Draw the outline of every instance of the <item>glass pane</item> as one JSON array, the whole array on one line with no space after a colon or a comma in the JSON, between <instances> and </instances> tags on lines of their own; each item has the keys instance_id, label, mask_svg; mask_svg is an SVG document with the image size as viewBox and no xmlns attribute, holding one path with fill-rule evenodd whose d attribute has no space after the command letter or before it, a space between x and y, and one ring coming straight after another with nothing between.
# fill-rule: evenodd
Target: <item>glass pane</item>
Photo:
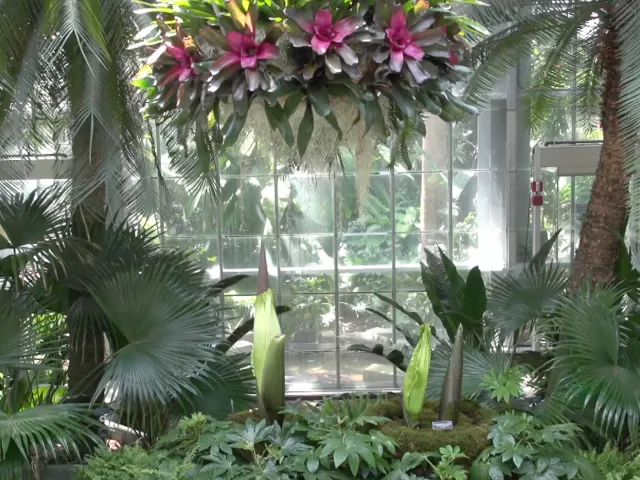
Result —
<instances>
[{"instance_id":1,"label":"glass pane","mask_svg":"<svg viewBox=\"0 0 640 480\"><path fill-rule=\"evenodd\" d=\"M270 273L274 274L277 270L276 241L274 236L265 236L263 237L225 237L223 240L223 267L225 272L230 273L235 270L239 273L250 273L253 271L257 272L260 248L262 243L265 245L268 269ZM243 271L248 269L249 272Z\"/></svg>"},{"instance_id":2,"label":"glass pane","mask_svg":"<svg viewBox=\"0 0 640 480\"><path fill-rule=\"evenodd\" d=\"M222 179L222 209L223 233L233 235L252 235L271 234L275 232L275 181L273 176L252 177L230 177Z\"/></svg>"},{"instance_id":3,"label":"glass pane","mask_svg":"<svg viewBox=\"0 0 640 480\"><path fill-rule=\"evenodd\" d=\"M284 268L291 268L303 270L316 271L334 271L334 265L333 254L335 240L333 234L326 234L324 235L284 235L280 237L280 246L279 250L281 266Z\"/></svg>"},{"instance_id":4,"label":"glass pane","mask_svg":"<svg viewBox=\"0 0 640 480\"><path fill-rule=\"evenodd\" d=\"M180 179L166 179L169 207L163 219L164 233L169 236L184 236L215 235L217 231L217 201L212 196L204 193L193 196Z\"/></svg>"},{"instance_id":5,"label":"glass pane","mask_svg":"<svg viewBox=\"0 0 640 480\"><path fill-rule=\"evenodd\" d=\"M365 138L362 144L353 149L345 147L340 148L340 160L341 164L338 171L352 174L358 171L366 171L374 173L388 171L389 159L389 150L384 146L379 145L376 149L373 141L369 138ZM414 157L419 153L417 144L414 148L410 149ZM353 129L355 131L358 126Z\"/></svg>"},{"instance_id":6,"label":"glass pane","mask_svg":"<svg viewBox=\"0 0 640 480\"><path fill-rule=\"evenodd\" d=\"M471 266L478 265L484 269L502 269L506 265L507 239L506 231L507 223L506 201L509 184L509 174L505 171L455 171L454 176L453 198L454 202L454 220L453 239L454 261L462 262Z\"/></svg>"},{"instance_id":7,"label":"glass pane","mask_svg":"<svg viewBox=\"0 0 640 480\"><path fill-rule=\"evenodd\" d=\"M220 274L219 267L219 257L217 237L173 237L165 236L161 241L164 247L172 249L177 249L181 251L188 251L193 254L194 258L201 263L202 267L211 271L211 275L215 278L219 278Z\"/></svg>"},{"instance_id":8,"label":"glass pane","mask_svg":"<svg viewBox=\"0 0 640 480\"><path fill-rule=\"evenodd\" d=\"M221 158L221 176L239 176L266 175L274 173L274 162L270 141L259 141L252 135L248 135L246 139L238 143L235 147L232 155L226 155Z\"/></svg>"},{"instance_id":9,"label":"glass pane","mask_svg":"<svg viewBox=\"0 0 640 480\"><path fill-rule=\"evenodd\" d=\"M366 308L373 308L391 316L391 307L370 294L340 294L340 371L341 389L366 389L376 387L384 387L391 388L394 384L394 370L392 365L382 357L373 354L349 351L350 346L356 344L363 344L371 347L377 344L388 346L393 345L393 327L386 321L378 316L367 311ZM384 292L383 294L390 297L392 292Z\"/></svg>"},{"instance_id":10,"label":"glass pane","mask_svg":"<svg viewBox=\"0 0 640 480\"><path fill-rule=\"evenodd\" d=\"M472 117L456 123L452 125L452 131L453 139L452 143L453 153L453 167L459 169L472 169L477 168L478 162L478 145L477 136L478 118Z\"/></svg>"},{"instance_id":11,"label":"glass pane","mask_svg":"<svg viewBox=\"0 0 640 480\"><path fill-rule=\"evenodd\" d=\"M303 293L332 293L335 291L333 274L315 274L311 273L307 274L289 274L283 273L282 287L284 296Z\"/></svg>"},{"instance_id":12,"label":"glass pane","mask_svg":"<svg viewBox=\"0 0 640 480\"><path fill-rule=\"evenodd\" d=\"M396 289L399 291L424 291L424 286L422 282L420 267L417 265L413 268L409 269L409 268L396 272Z\"/></svg>"},{"instance_id":13,"label":"glass pane","mask_svg":"<svg viewBox=\"0 0 640 480\"><path fill-rule=\"evenodd\" d=\"M305 176L298 175L278 178L278 194L280 214L280 233L285 234L299 234L332 233L334 226L333 191L333 178L329 176Z\"/></svg>"},{"instance_id":14,"label":"glass pane","mask_svg":"<svg viewBox=\"0 0 640 480\"><path fill-rule=\"evenodd\" d=\"M359 273L358 270L345 272L341 269L339 272L340 286L339 284L340 291L368 293L387 291L391 289L391 269L389 268L389 273Z\"/></svg>"},{"instance_id":15,"label":"glass pane","mask_svg":"<svg viewBox=\"0 0 640 480\"><path fill-rule=\"evenodd\" d=\"M348 233L384 233L391 232L391 203L390 177L388 173L370 175L365 173L361 175L341 175L337 177L338 187L338 231Z\"/></svg>"},{"instance_id":16,"label":"glass pane","mask_svg":"<svg viewBox=\"0 0 640 480\"><path fill-rule=\"evenodd\" d=\"M288 336L286 362L286 383L288 391L297 392L306 392L331 388L336 388L337 373L336 358L336 341L334 295L294 295L290 297L284 297L284 303L292 306L294 310L281 316L281 323L283 331Z\"/></svg>"},{"instance_id":17,"label":"glass pane","mask_svg":"<svg viewBox=\"0 0 640 480\"><path fill-rule=\"evenodd\" d=\"M408 266L412 266L419 269L419 262L424 260L424 247L434 252L439 248L446 252L448 241L448 232L424 232L420 233L415 233L397 234L396 239L396 265L401 267Z\"/></svg>"},{"instance_id":18,"label":"glass pane","mask_svg":"<svg viewBox=\"0 0 640 480\"><path fill-rule=\"evenodd\" d=\"M342 234L340 237L340 242L339 259L340 265L391 265L392 241L392 237L389 233L375 234Z\"/></svg>"},{"instance_id":19,"label":"glass pane","mask_svg":"<svg viewBox=\"0 0 640 480\"><path fill-rule=\"evenodd\" d=\"M402 173L395 176L395 205L396 232L400 234L424 232L431 234L436 233L448 234L449 198L447 173L435 172L437 173ZM429 247L425 243L423 247Z\"/></svg>"}]
</instances>

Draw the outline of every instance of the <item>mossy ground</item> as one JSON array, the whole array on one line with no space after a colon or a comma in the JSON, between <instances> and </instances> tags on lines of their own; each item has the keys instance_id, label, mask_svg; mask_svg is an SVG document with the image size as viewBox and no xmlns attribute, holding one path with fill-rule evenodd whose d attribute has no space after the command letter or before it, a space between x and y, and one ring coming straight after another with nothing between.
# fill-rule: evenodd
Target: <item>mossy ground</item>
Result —
<instances>
[{"instance_id":1,"label":"mossy ground","mask_svg":"<svg viewBox=\"0 0 640 480\"><path fill-rule=\"evenodd\" d=\"M384 416L392 421L379 424L376 428L396 441L399 447L398 456L402 456L405 452L436 452L445 445L459 446L462 451L469 458L469 462L476 458L488 445L487 435L495 412L482 407L473 401L465 400L461 401L459 419L453 430L432 430L432 422L438 420L439 402L432 400L426 400L418 425L414 428L409 428L404 421L401 395L395 394L389 394L374 400L368 408L368 414L372 416ZM256 410L239 412L228 418L231 422L243 423L250 418L256 421L261 420L260 413Z\"/></svg>"},{"instance_id":2,"label":"mossy ground","mask_svg":"<svg viewBox=\"0 0 640 480\"><path fill-rule=\"evenodd\" d=\"M439 448L448 445L459 446L464 453L471 460L475 459L488 445L487 438L493 412L483 408L471 401L465 399L461 402L459 419L453 430L432 430L432 421L438 420L439 401L426 400L417 428L409 428L403 419L401 395L374 403L370 408L371 415L388 417L392 421L381 424L379 428L383 433L393 438L398 443L400 456L406 452L437 452Z\"/></svg>"}]
</instances>

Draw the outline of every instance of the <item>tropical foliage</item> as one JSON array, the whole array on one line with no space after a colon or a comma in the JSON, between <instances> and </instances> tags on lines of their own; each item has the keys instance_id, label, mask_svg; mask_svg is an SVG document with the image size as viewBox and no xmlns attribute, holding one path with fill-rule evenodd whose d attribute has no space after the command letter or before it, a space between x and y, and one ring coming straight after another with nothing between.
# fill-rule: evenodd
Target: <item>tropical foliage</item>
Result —
<instances>
[{"instance_id":1,"label":"tropical foliage","mask_svg":"<svg viewBox=\"0 0 640 480\"><path fill-rule=\"evenodd\" d=\"M418 131L424 134L423 113L430 112L450 121L475 110L452 95L451 85L461 81L470 69L462 66L468 47L462 36L464 31L484 31L479 25L454 11L450 2L445 0L431 3L424 1L402 5L384 1L364 3L358 2L255 3L160 0L146 3L145 12L156 13L155 28L146 28L139 33L141 44L152 51L134 83L145 92L148 116L209 132L217 145L234 145L249 120L252 104L260 104L270 128L278 131L287 147L297 146L297 155L304 156L310 143L317 119L327 123L334 129L338 140L349 134L353 126L344 124L345 116L354 123L364 122L364 134L370 133L374 142L385 142L391 133L398 139L403 161L409 165L410 133ZM297 110L302 114L295 133L290 121ZM337 110L346 101L347 110Z\"/></svg>"},{"instance_id":2,"label":"tropical foliage","mask_svg":"<svg viewBox=\"0 0 640 480\"><path fill-rule=\"evenodd\" d=\"M32 456L52 456L55 449L73 450L73 440L80 441L89 434L88 405L54 405L64 399L96 404L108 395L111 410L119 415L120 421L144 433L151 442L175 416L195 409L217 415L228 413L232 402L251 402L252 385L250 369L243 356L225 355L226 349L212 348L224 339L225 326L218 310L216 295L239 279L228 279L218 284L208 281L203 270L185 253L162 249L154 236L127 223L104 226L98 231L92 230L91 242L73 235L67 210L56 189L0 200L0 280L2 300L0 307L2 390L0 397L0 452L3 461L15 457L28 464ZM72 361L84 358L90 367L72 381Z\"/></svg>"},{"instance_id":3,"label":"tropical foliage","mask_svg":"<svg viewBox=\"0 0 640 480\"><path fill-rule=\"evenodd\" d=\"M335 403L327 402L321 407L302 405L289 407L284 412L287 418L282 426L249 420L244 423L235 423L215 421L201 414L186 417L158 443L155 451L146 457L136 448L126 448L120 453L101 453L91 459L79 478L83 480L102 480L107 478L109 468L132 473L135 465L147 465L139 470L151 468L150 461L169 462L172 467L189 465L191 469L187 478L204 479L237 479L241 478L338 480L351 478L422 479L429 469L442 480L462 480L466 478L463 467L456 463L465 457L458 447L443 446L439 452L410 452L396 459L397 446L391 438L378 431L377 427L389 419L366 415L366 410L370 403L360 398ZM124 476L133 480L148 478L144 476Z\"/></svg>"}]
</instances>

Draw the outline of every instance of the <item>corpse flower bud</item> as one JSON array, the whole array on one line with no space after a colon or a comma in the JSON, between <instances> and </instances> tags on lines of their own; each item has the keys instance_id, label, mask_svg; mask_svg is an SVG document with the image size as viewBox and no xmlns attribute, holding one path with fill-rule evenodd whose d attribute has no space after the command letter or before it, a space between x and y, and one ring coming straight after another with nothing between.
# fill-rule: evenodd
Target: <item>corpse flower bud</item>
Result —
<instances>
[{"instance_id":1,"label":"corpse flower bud","mask_svg":"<svg viewBox=\"0 0 640 480\"><path fill-rule=\"evenodd\" d=\"M431 356L431 331L429 325L421 325L419 340L407 369L403 387L403 406L405 418L409 427L413 427L418 421L423 408L426 393L428 378Z\"/></svg>"},{"instance_id":2,"label":"corpse flower bud","mask_svg":"<svg viewBox=\"0 0 640 480\"><path fill-rule=\"evenodd\" d=\"M285 373L284 368L285 346L285 338L282 334L275 307L275 298L272 291L268 287L268 277L264 247L261 251L260 267L258 277L258 295L255 302L254 323L254 338L251 356L253 371L257 385L259 405L262 414L271 422L276 421L280 412L284 406L284 395Z\"/></svg>"}]
</instances>

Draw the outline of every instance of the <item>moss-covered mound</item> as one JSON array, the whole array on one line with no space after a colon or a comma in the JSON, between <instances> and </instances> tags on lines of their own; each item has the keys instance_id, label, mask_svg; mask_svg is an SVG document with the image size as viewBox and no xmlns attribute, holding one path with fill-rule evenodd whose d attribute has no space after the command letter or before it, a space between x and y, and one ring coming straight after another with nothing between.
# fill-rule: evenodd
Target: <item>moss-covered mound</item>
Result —
<instances>
[{"instance_id":1,"label":"moss-covered mound","mask_svg":"<svg viewBox=\"0 0 640 480\"><path fill-rule=\"evenodd\" d=\"M487 439L489 428L495 413L482 407L473 401L465 400L461 401L459 419L453 430L432 430L432 422L438 420L439 402L426 399L418 426L410 429L406 424L403 417L402 398L401 394L388 394L373 400L366 413L372 416L381 416L392 420L380 424L375 428L394 439L399 446L398 457L407 452L437 452L439 448L448 445L459 446L464 453L471 460L475 459L488 445ZM256 421L261 419L258 409L250 411L243 411L229 417L230 422L244 423L250 418ZM285 416L285 420L290 420L290 416Z\"/></svg>"},{"instance_id":2,"label":"moss-covered mound","mask_svg":"<svg viewBox=\"0 0 640 480\"><path fill-rule=\"evenodd\" d=\"M420 419L419 426L415 428L409 428L403 419L401 395L397 395L375 403L369 407L369 414L377 416L383 416L392 420L382 424L378 427L383 433L395 439L399 446L400 455L406 452L423 452L432 451L437 452L439 448L447 445L458 446L473 461L488 445L487 437L492 418L494 413L469 400L461 401L459 421L452 430L432 430L432 421L438 420L439 401L426 400Z\"/></svg>"}]
</instances>

